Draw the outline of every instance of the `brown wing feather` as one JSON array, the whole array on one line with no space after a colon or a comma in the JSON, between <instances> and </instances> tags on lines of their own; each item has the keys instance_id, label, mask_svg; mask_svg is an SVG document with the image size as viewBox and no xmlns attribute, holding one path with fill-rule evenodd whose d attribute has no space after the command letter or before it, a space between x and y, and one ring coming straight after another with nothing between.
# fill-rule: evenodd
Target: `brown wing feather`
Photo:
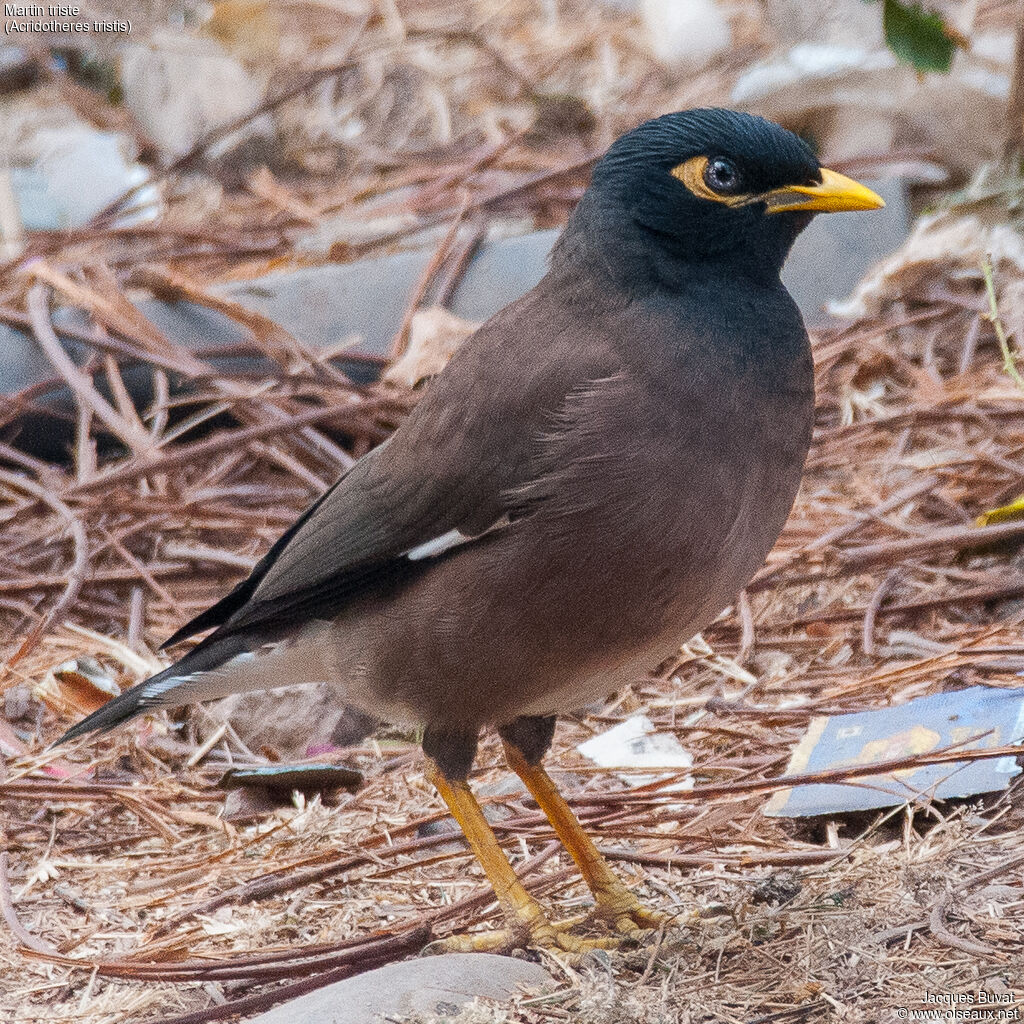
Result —
<instances>
[{"instance_id":1,"label":"brown wing feather","mask_svg":"<svg viewBox=\"0 0 1024 1024\"><path fill-rule=\"evenodd\" d=\"M175 640L212 625L220 626L217 635L329 615L370 581L425 568L402 557L411 549L453 529L474 536L509 513L510 495L533 477L538 437L563 407L566 395L586 381L618 372L622 362L612 348L595 342L593 334L581 335L581 310L543 293L554 286L550 278L490 320L464 344L405 423L390 440L362 459L293 525L241 585L174 636Z\"/></svg>"}]
</instances>

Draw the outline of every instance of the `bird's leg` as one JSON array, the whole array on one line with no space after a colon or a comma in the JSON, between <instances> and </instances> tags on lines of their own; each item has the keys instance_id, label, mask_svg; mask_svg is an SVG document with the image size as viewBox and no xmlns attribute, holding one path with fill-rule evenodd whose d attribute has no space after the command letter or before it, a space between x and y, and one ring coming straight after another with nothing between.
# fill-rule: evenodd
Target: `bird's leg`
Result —
<instances>
[{"instance_id":1,"label":"bird's leg","mask_svg":"<svg viewBox=\"0 0 1024 1024\"><path fill-rule=\"evenodd\" d=\"M550 822L558 838L572 856L595 899L597 916L607 920L618 933L631 936L642 930L663 927L669 920L669 916L646 908L626 885L616 876L583 828L541 764L539 754L534 760L514 742L515 728L501 731L507 763L522 780Z\"/></svg>"},{"instance_id":2,"label":"bird's leg","mask_svg":"<svg viewBox=\"0 0 1024 1024\"><path fill-rule=\"evenodd\" d=\"M614 944L608 940L578 937L567 933L573 922L550 923L538 902L527 892L502 851L492 830L466 781L448 778L433 759L428 758L427 777L434 785L463 831L473 853L485 871L508 922L506 929L450 936L428 949L447 952L470 952L505 950L529 945L562 950L571 953L583 953L596 948L608 948Z\"/></svg>"},{"instance_id":3,"label":"bird's leg","mask_svg":"<svg viewBox=\"0 0 1024 1024\"><path fill-rule=\"evenodd\" d=\"M556 945L555 930L547 920L541 907L525 889L501 849L493 832L465 779L449 780L432 759L428 759L427 777L436 788L462 830L473 853L482 866L513 931L518 931L520 941L529 940L531 944ZM455 936L446 943L446 948L485 950L506 944L502 933L484 933L480 935Z\"/></svg>"}]
</instances>

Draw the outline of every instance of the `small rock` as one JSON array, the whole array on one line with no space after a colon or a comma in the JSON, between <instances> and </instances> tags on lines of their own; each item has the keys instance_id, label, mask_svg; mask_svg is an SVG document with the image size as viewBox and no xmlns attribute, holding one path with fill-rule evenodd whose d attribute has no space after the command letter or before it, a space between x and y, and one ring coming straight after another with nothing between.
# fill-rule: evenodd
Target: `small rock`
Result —
<instances>
[{"instance_id":1,"label":"small rock","mask_svg":"<svg viewBox=\"0 0 1024 1024\"><path fill-rule=\"evenodd\" d=\"M13 685L4 692L4 714L8 721L15 722L27 716L34 704L30 689L25 683L18 683Z\"/></svg>"},{"instance_id":2,"label":"small rock","mask_svg":"<svg viewBox=\"0 0 1024 1024\"><path fill-rule=\"evenodd\" d=\"M124 136L97 131L82 123L72 123L59 131L39 130L35 143L39 153L32 167L11 167L11 183L24 227L29 230L50 230L80 227L111 202L131 188L139 188L136 199L139 210L137 214L123 219L123 223L150 221L156 217L160 207L160 189L155 185L146 185L150 172L134 161L133 146Z\"/></svg>"},{"instance_id":3,"label":"small rock","mask_svg":"<svg viewBox=\"0 0 1024 1024\"><path fill-rule=\"evenodd\" d=\"M342 711L330 734L331 744L342 748L356 745L374 732L379 724L379 720L375 717L350 706L345 706ZM309 751L309 756L314 756Z\"/></svg>"},{"instance_id":4,"label":"small rock","mask_svg":"<svg viewBox=\"0 0 1024 1024\"><path fill-rule=\"evenodd\" d=\"M659 61L670 67L703 66L716 54L728 48L731 41L731 28L721 8L712 0L641 0L640 11L646 30L647 39L652 51Z\"/></svg>"},{"instance_id":5,"label":"small rock","mask_svg":"<svg viewBox=\"0 0 1024 1024\"><path fill-rule=\"evenodd\" d=\"M225 797L222 815L223 819L230 822L242 822L264 817L274 812L283 805L279 796L264 788L251 788L230 790Z\"/></svg>"},{"instance_id":6,"label":"small rock","mask_svg":"<svg viewBox=\"0 0 1024 1024\"><path fill-rule=\"evenodd\" d=\"M499 775L497 780L481 785L476 789L479 797L513 796L517 799L526 795L526 787L519 777L511 773Z\"/></svg>"},{"instance_id":7,"label":"small rock","mask_svg":"<svg viewBox=\"0 0 1024 1024\"><path fill-rule=\"evenodd\" d=\"M442 855L455 854L465 851L468 847L463 832L454 818L449 816L440 819L424 822L417 827L416 838L421 839L433 838L439 836L450 836L451 840L429 848L423 855L431 857Z\"/></svg>"},{"instance_id":8,"label":"small rock","mask_svg":"<svg viewBox=\"0 0 1024 1024\"><path fill-rule=\"evenodd\" d=\"M250 1020L248 1024L381 1024L415 1013L450 1014L478 997L505 1001L524 989L539 989L554 982L544 967L521 959L484 953L456 953L395 963L330 985L286 1003Z\"/></svg>"},{"instance_id":9,"label":"small rock","mask_svg":"<svg viewBox=\"0 0 1024 1024\"><path fill-rule=\"evenodd\" d=\"M790 871L775 872L758 882L754 887L751 893L751 902L757 904L782 905L790 902L798 896L802 889L802 883L799 877Z\"/></svg>"},{"instance_id":10,"label":"small rock","mask_svg":"<svg viewBox=\"0 0 1024 1024\"><path fill-rule=\"evenodd\" d=\"M767 25L777 39L789 42L815 42L835 45L868 46L879 48L883 45L882 20L877 9L866 4L861 0L833 0L828 4L808 4L803 0L766 0L764 11Z\"/></svg>"},{"instance_id":11,"label":"small rock","mask_svg":"<svg viewBox=\"0 0 1024 1024\"><path fill-rule=\"evenodd\" d=\"M310 747L331 739L348 709L338 699L337 692L328 683L280 687L230 696L207 709L217 721L228 720L244 743L253 751L271 749L281 760L296 761L303 759Z\"/></svg>"},{"instance_id":12,"label":"small rock","mask_svg":"<svg viewBox=\"0 0 1024 1024\"><path fill-rule=\"evenodd\" d=\"M431 838L442 835L450 835L461 840L462 832L454 818L447 816L445 817L424 822L417 827L416 834L417 838ZM458 846L465 845L460 842Z\"/></svg>"},{"instance_id":13,"label":"small rock","mask_svg":"<svg viewBox=\"0 0 1024 1024\"><path fill-rule=\"evenodd\" d=\"M214 40L169 28L157 28L148 34L144 44L127 47L122 57L122 83L125 105L164 153L173 156L183 154L212 130L223 126L254 109L262 101L269 75L248 69ZM261 128L255 122L246 129L251 133Z\"/></svg>"}]
</instances>

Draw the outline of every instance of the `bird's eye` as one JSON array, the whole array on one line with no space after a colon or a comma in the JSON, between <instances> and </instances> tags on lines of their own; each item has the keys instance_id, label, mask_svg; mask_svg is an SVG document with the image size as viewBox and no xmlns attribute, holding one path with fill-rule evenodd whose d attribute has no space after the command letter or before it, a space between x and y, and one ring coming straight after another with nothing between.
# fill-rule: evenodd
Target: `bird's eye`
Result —
<instances>
[{"instance_id":1,"label":"bird's eye","mask_svg":"<svg viewBox=\"0 0 1024 1024\"><path fill-rule=\"evenodd\" d=\"M715 157L708 160L704 170L703 178L706 185L716 193L728 195L734 194L740 189L740 173L735 164L723 157Z\"/></svg>"},{"instance_id":2,"label":"bird's eye","mask_svg":"<svg viewBox=\"0 0 1024 1024\"><path fill-rule=\"evenodd\" d=\"M689 158L670 170L671 175L679 180L694 195L702 199L722 204L728 207L742 207L754 198L748 194L748 187L737 165L727 157L699 155Z\"/></svg>"}]
</instances>

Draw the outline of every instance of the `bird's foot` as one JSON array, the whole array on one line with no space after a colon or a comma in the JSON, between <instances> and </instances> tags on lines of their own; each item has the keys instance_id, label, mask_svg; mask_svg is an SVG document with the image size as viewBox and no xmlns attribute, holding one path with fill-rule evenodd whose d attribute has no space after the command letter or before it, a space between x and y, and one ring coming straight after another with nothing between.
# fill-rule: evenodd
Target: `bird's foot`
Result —
<instances>
[{"instance_id":1,"label":"bird's foot","mask_svg":"<svg viewBox=\"0 0 1024 1024\"><path fill-rule=\"evenodd\" d=\"M621 890L603 891L597 897L597 908L592 913L554 922L549 920L537 904L522 909L506 927L480 932L456 934L432 943L425 949L424 953L461 952L508 952L516 949L535 948L574 955L581 955L597 949L608 950L640 945L647 934L665 927L671 920L671 916L645 908L624 885ZM593 933L594 925L604 931L603 935L577 934L577 928Z\"/></svg>"},{"instance_id":2,"label":"bird's foot","mask_svg":"<svg viewBox=\"0 0 1024 1024\"><path fill-rule=\"evenodd\" d=\"M631 936L616 935L595 937L573 934L572 930L587 919L578 917L558 922L551 922L546 918L533 922L525 928L518 922L503 928L471 933L456 934L432 943L423 950L425 954L460 952L480 952L507 953L517 949L533 948L574 955L581 955L596 949L616 949L625 942L632 942Z\"/></svg>"},{"instance_id":3,"label":"bird's foot","mask_svg":"<svg viewBox=\"0 0 1024 1024\"><path fill-rule=\"evenodd\" d=\"M638 938L645 932L658 930L668 927L673 919L672 915L646 907L625 884L613 878L609 883L594 888L594 894L596 906L592 916L607 923L615 933L623 937Z\"/></svg>"}]
</instances>

